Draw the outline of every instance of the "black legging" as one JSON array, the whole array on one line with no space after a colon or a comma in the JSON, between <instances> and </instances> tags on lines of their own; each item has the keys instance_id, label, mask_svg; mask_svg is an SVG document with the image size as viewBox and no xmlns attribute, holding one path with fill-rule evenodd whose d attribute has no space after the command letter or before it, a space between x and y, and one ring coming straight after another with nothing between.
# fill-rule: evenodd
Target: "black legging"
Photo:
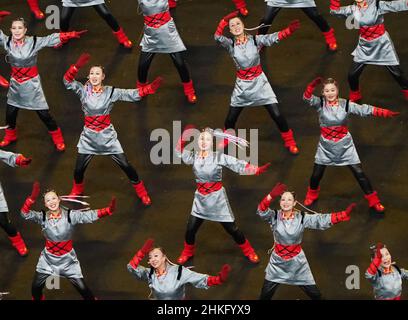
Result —
<instances>
[{"instance_id":1,"label":"black legging","mask_svg":"<svg viewBox=\"0 0 408 320\"><path fill-rule=\"evenodd\" d=\"M275 282L269 281L265 279L264 282L259 300L271 300L277 289L280 284ZM300 288L313 300L321 300L322 298L320 291L316 285L299 285Z\"/></svg>"},{"instance_id":2,"label":"black legging","mask_svg":"<svg viewBox=\"0 0 408 320\"><path fill-rule=\"evenodd\" d=\"M361 188L365 194L370 194L374 192L371 184L368 178L363 171L361 164L356 164L352 165L348 165L349 168L358 182ZM315 163L313 168L313 172L310 181L310 189L316 190L319 186L320 181L322 178L325 171L326 167L325 165L320 165Z\"/></svg>"},{"instance_id":3,"label":"black legging","mask_svg":"<svg viewBox=\"0 0 408 320\"><path fill-rule=\"evenodd\" d=\"M9 237L13 237L17 235L17 231L15 227L11 223L8 217L8 213L6 212L0 212L0 227L6 232Z\"/></svg>"},{"instance_id":4,"label":"black legging","mask_svg":"<svg viewBox=\"0 0 408 320\"><path fill-rule=\"evenodd\" d=\"M281 113L278 107L278 104L274 103L274 104L265 105L265 109L267 110L271 117L277 125L280 132L285 132L290 131L285 117ZM225 129L235 129L236 123L240 114L244 108L242 107L234 107L230 106L227 116L225 120L224 125Z\"/></svg>"},{"instance_id":5,"label":"black legging","mask_svg":"<svg viewBox=\"0 0 408 320\"><path fill-rule=\"evenodd\" d=\"M36 110L36 112L38 116L45 125L47 127L48 131L54 131L58 129L58 127L54 119L50 113L49 110ZM20 108L15 107L10 105L7 105L6 110L6 123L10 129L15 129L16 127L17 116Z\"/></svg>"},{"instance_id":6,"label":"black legging","mask_svg":"<svg viewBox=\"0 0 408 320\"><path fill-rule=\"evenodd\" d=\"M358 63L353 61L350 68L348 76L348 80L350 88L353 92L359 90L359 79L366 65L366 64L362 63ZM397 82L403 90L408 90L408 81L399 65L395 65L393 66L385 66L392 76Z\"/></svg>"},{"instance_id":7,"label":"black legging","mask_svg":"<svg viewBox=\"0 0 408 320\"><path fill-rule=\"evenodd\" d=\"M187 244L192 245L195 243L195 238L196 234L204 221L203 219L190 215L187 225L187 229L185 235L185 240ZM246 239L244 235L234 222L221 222L221 224L226 231L230 234L236 243L240 245L245 243Z\"/></svg>"},{"instance_id":8,"label":"black legging","mask_svg":"<svg viewBox=\"0 0 408 320\"><path fill-rule=\"evenodd\" d=\"M184 52L177 52L169 54L179 74L181 81L185 83L190 81L190 76L186 61ZM148 71L150 67L152 61L156 53L151 52L147 52L141 51L139 59L138 72L138 78L139 82L143 83L147 82L148 75Z\"/></svg>"},{"instance_id":9,"label":"black legging","mask_svg":"<svg viewBox=\"0 0 408 320\"><path fill-rule=\"evenodd\" d=\"M46 281L49 275L41 273L35 272L34 278L32 284L32 294L33 300L41 300L42 294L43 289ZM76 290L80 293L84 300L96 300L93 294L89 288L86 284L83 278L67 278L72 283Z\"/></svg>"},{"instance_id":10,"label":"black legging","mask_svg":"<svg viewBox=\"0 0 408 320\"><path fill-rule=\"evenodd\" d=\"M300 8L318 27L322 32L327 32L330 30L330 26L323 16L319 13L316 7L311 7L307 8ZM273 7L267 5L265 15L263 19L261 20L260 24L263 23L267 25L271 25L274 19L282 8L280 7ZM259 34L265 34L268 32L269 26L266 26L259 29Z\"/></svg>"},{"instance_id":11,"label":"black legging","mask_svg":"<svg viewBox=\"0 0 408 320\"><path fill-rule=\"evenodd\" d=\"M125 173L133 185L139 183L139 178L135 168L131 165L127 159L125 153L119 154L111 154L110 156L119 166ZM94 155L90 154L78 154L77 157L76 164L74 172L74 177L75 183L82 183L84 179L84 174L86 169Z\"/></svg>"},{"instance_id":12,"label":"black legging","mask_svg":"<svg viewBox=\"0 0 408 320\"><path fill-rule=\"evenodd\" d=\"M106 22L111 28L113 31L117 32L120 28L120 27L117 21L110 12L106 5L104 4L100 4L98 5L94 5L93 7L97 12ZM76 8L74 7L62 7L60 22L60 30L65 32L69 30L69 27L70 21L74 12Z\"/></svg>"}]
</instances>

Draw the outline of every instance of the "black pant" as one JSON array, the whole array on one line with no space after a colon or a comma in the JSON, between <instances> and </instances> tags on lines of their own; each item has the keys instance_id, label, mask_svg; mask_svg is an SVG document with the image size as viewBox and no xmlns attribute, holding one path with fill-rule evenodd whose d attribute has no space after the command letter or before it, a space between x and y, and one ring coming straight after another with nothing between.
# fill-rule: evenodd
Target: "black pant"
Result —
<instances>
[{"instance_id":1,"label":"black pant","mask_svg":"<svg viewBox=\"0 0 408 320\"><path fill-rule=\"evenodd\" d=\"M34 278L32 284L32 296L34 300L40 300L42 296L42 292L46 281L49 275L41 273L35 272ZM86 284L83 278L67 278L72 283L76 290L80 293L84 300L96 300L93 294L89 288Z\"/></svg>"},{"instance_id":2,"label":"black pant","mask_svg":"<svg viewBox=\"0 0 408 320\"><path fill-rule=\"evenodd\" d=\"M330 30L330 26L322 15L318 11L316 7L311 7L307 8L300 8L318 27L322 32L327 32ZM274 19L282 8L278 7L267 6L264 18L261 20L260 24L263 23L267 25L271 25ZM265 34L268 32L269 26L266 26L259 29L259 34Z\"/></svg>"},{"instance_id":3,"label":"black pant","mask_svg":"<svg viewBox=\"0 0 408 320\"><path fill-rule=\"evenodd\" d=\"M187 225L187 229L185 235L185 240L187 244L193 245L195 242L195 238L196 234L204 221L203 219L190 215ZM240 245L245 243L246 239L244 235L234 222L221 222L221 224L226 231L231 235L236 243Z\"/></svg>"},{"instance_id":4,"label":"black pant","mask_svg":"<svg viewBox=\"0 0 408 320\"><path fill-rule=\"evenodd\" d=\"M16 229L11 223L8 217L8 213L6 212L0 212L0 227L6 232L9 237L13 237L17 235L17 231Z\"/></svg>"},{"instance_id":5,"label":"black pant","mask_svg":"<svg viewBox=\"0 0 408 320\"><path fill-rule=\"evenodd\" d=\"M184 52L177 52L169 54L179 74L181 81L185 83L190 81L190 76L186 61ZM147 82L148 75L148 71L150 67L152 61L156 53L141 51L139 59L138 72L138 78L139 82L143 83Z\"/></svg>"},{"instance_id":6,"label":"black pant","mask_svg":"<svg viewBox=\"0 0 408 320\"><path fill-rule=\"evenodd\" d=\"M97 5L92 6L97 12L106 22L111 28L113 31L117 32L120 28L120 27L117 21L109 11L109 10L105 4L101 4ZM69 30L69 27L70 21L74 12L76 8L74 7L62 7L61 15L60 30L65 32Z\"/></svg>"},{"instance_id":7,"label":"black pant","mask_svg":"<svg viewBox=\"0 0 408 320\"><path fill-rule=\"evenodd\" d=\"M54 131L58 129L58 127L54 119L50 113L49 110L36 110L37 115L38 115L41 120L45 125L47 127L48 131ZM15 129L16 127L17 116L20 109L20 108L15 107L10 105L7 105L6 110L6 123L10 129Z\"/></svg>"},{"instance_id":8,"label":"black pant","mask_svg":"<svg viewBox=\"0 0 408 320\"><path fill-rule=\"evenodd\" d=\"M264 282L259 300L271 300L271 299L275 293L279 285L279 283L269 281L265 279ZM322 298L320 291L316 285L300 285L299 287L313 300L321 300Z\"/></svg>"},{"instance_id":9,"label":"black pant","mask_svg":"<svg viewBox=\"0 0 408 320\"><path fill-rule=\"evenodd\" d=\"M368 178L363 171L361 164L357 164L353 165L348 165L349 168L358 182L361 188L365 194L370 194L374 192L371 184ZM322 179L326 166L324 165L320 165L315 163L313 168L313 172L310 181L310 188L314 190L318 188L321 179Z\"/></svg>"},{"instance_id":10,"label":"black pant","mask_svg":"<svg viewBox=\"0 0 408 320\"><path fill-rule=\"evenodd\" d=\"M267 110L271 117L278 127L280 132L285 132L289 131L288 124L285 117L281 113L278 107L278 104L274 103L274 104L265 105L265 109ZM245 107L234 107L230 106L227 116L225 120L224 125L225 129L235 129L236 123L240 114Z\"/></svg>"},{"instance_id":11,"label":"black pant","mask_svg":"<svg viewBox=\"0 0 408 320\"><path fill-rule=\"evenodd\" d=\"M125 154L121 153L122 154L112 154L110 155L112 159L125 173L131 182L132 184L136 184L140 181L137 173L134 167L128 161ZM76 183L82 183L84 179L84 174L86 169L94 155L90 154L78 154L77 157L76 164L74 172L74 179Z\"/></svg>"},{"instance_id":12,"label":"black pant","mask_svg":"<svg viewBox=\"0 0 408 320\"><path fill-rule=\"evenodd\" d=\"M359 90L359 79L366 65L366 64L362 63L352 62L349 72L348 77L349 86L352 91L356 91ZM408 81L399 65L395 65L393 66L385 66L392 76L397 82L403 90L408 90Z\"/></svg>"}]
</instances>

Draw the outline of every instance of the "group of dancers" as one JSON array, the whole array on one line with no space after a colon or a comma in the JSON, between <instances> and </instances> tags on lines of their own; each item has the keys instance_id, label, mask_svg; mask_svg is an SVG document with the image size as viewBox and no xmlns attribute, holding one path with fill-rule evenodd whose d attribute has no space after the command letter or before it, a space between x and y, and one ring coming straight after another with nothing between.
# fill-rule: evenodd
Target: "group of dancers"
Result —
<instances>
[{"instance_id":1,"label":"group of dancers","mask_svg":"<svg viewBox=\"0 0 408 320\"><path fill-rule=\"evenodd\" d=\"M260 56L262 50L293 36L300 27L299 19L293 21L285 28L275 33L267 33L271 23L282 8L301 8L323 33L329 51L335 52L339 46L333 29L318 11L313 0L267 0L265 14L255 36L247 33L243 18L250 13L245 0L233 0L237 10L221 19L214 33L214 40L227 51L237 68L235 85L222 133L206 127L197 135L198 151L186 149L187 142L197 131L193 125L186 126L174 152L186 164L192 166L197 186L185 234L184 245L176 264L170 261L163 248L154 246L154 239L148 239L129 262L128 270L137 278L148 283L154 299L184 299L186 284L205 289L226 282L232 268L226 263L217 276L198 273L184 266L196 253L196 234L205 220L219 222L231 237L250 263L259 263L260 258L247 238L237 225L222 182L222 168L226 167L239 174L258 175L265 173L271 163L257 166L224 153L223 149L231 142L242 143L235 134L236 123L244 107L264 106L277 126L285 147L290 154L298 155L300 151L291 128L279 108L278 100L262 68ZM341 6L340 0L330 0L330 14L341 17L353 16L360 26L358 44L352 54L354 58L348 76L350 91L348 99L339 98L339 88L336 79L319 77L307 84L303 96L304 102L317 110L321 132L309 185L302 205L298 202L294 193L281 183L276 184L254 210L260 218L269 223L273 233L274 244L259 299L271 299L280 284L298 285L311 299L322 299L301 245L305 228L324 230L340 222L348 221L355 204L350 204L345 210L325 214L317 213L309 209L319 197L319 185L327 166L348 166L359 183L369 207L383 215L385 208L364 171L347 124L348 116L352 114L387 118L397 116L398 112L367 104L361 104L362 96L358 79L366 65L383 65L388 69L408 100L408 81L399 65L399 60L390 37L384 26L384 13L408 11L408 1L355 0L352 5ZM178 32L170 10L176 7L176 0L138 0L143 15L144 25L138 68L138 80L135 89L122 89L103 84L106 74L103 66L89 64L88 81L84 84L75 80L76 76L91 60L91 55L84 53L66 70L62 80L66 88L78 96L84 115L84 127L79 139L72 189L68 196L60 196L53 190L47 190L43 196L44 211L31 210L41 192L39 182L34 183L32 192L21 208L21 217L39 223L47 243L38 260L32 286L33 300L45 299L43 290L47 277L56 275L68 278L84 299L95 300L95 296L85 282L72 242L72 232L76 224L91 223L114 212L116 201L113 197L108 207L97 210L71 210L60 204L85 194L84 173L94 155L109 155L128 177L137 196L146 207L153 203L144 184L136 170L127 159L111 121L110 113L116 101L136 102L156 92L162 84L161 76L149 82L147 74L156 52L169 54L180 76L184 93L189 103L196 103L198 99L185 58L186 48ZM45 47L58 48L71 40L86 37L86 30L70 31L70 19L76 9L92 6L111 28L119 43L128 49L134 46L107 7L104 0L62 0L60 31L44 37L27 35L27 22L22 18L12 18L9 36L0 29L0 44L11 67L10 82L0 75L0 86L8 89L7 97L5 134L0 144L4 148L17 141L17 116L20 109L34 110L46 126L57 151L65 151L65 143L62 132L50 112L41 84L37 63L38 52ZM393 265L389 251L381 242L372 248L372 259L365 276L373 284L375 299L400 299L403 279L408 279L408 271ZM21 235L9 220L7 203L0 184L0 224L21 256L28 255L28 249ZM30 165L31 159L18 153L0 150L0 159L11 167ZM36 19L45 19L37 0L26 0ZM272 202L280 198L279 209L270 209ZM150 268L143 267L140 263L147 256ZM0 21L11 14L6 11L0 11ZM214 138L221 138L221 143L214 148ZM322 88L318 95L313 95L320 84ZM227 26L231 35L224 35ZM304 210L295 209L300 204Z\"/></svg>"}]
</instances>

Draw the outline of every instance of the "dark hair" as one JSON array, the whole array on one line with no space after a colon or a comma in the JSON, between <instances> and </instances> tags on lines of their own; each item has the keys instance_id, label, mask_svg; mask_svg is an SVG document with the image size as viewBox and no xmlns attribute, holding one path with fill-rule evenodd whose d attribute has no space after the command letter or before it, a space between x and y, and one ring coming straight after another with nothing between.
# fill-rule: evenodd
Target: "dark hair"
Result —
<instances>
[{"instance_id":1,"label":"dark hair","mask_svg":"<svg viewBox=\"0 0 408 320\"><path fill-rule=\"evenodd\" d=\"M44 199L45 195L51 192L53 192L59 197L58 193L53 189L45 189L47 190L43 193L43 197Z\"/></svg>"},{"instance_id":2,"label":"dark hair","mask_svg":"<svg viewBox=\"0 0 408 320\"><path fill-rule=\"evenodd\" d=\"M15 22L22 22L25 28L27 28L27 23L23 17L18 17L20 18L16 18L11 21L11 25L12 24Z\"/></svg>"},{"instance_id":3,"label":"dark hair","mask_svg":"<svg viewBox=\"0 0 408 320\"><path fill-rule=\"evenodd\" d=\"M338 83L335 79L331 78L328 78L324 80L322 84L323 86L323 90L325 86L329 84L331 84L335 85L338 90L339 88Z\"/></svg>"},{"instance_id":4,"label":"dark hair","mask_svg":"<svg viewBox=\"0 0 408 320\"><path fill-rule=\"evenodd\" d=\"M282 193L283 196L284 193L288 193L292 194L293 197L296 202L297 197L296 196L296 192L292 191L286 191Z\"/></svg>"},{"instance_id":5,"label":"dark hair","mask_svg":"<svg viewBox=\"0 0 408 320\"><path fill-rule=\"evenodd\" d=\"M104 74L105 74L105 68L101 65L92 65L89 70L90 70L95 67L97 67L101 69Z\"/></svg>"},{"instance_id":6,"label":"dark hair","mask_svg":"<svg viewBox=\"0 0 408 320\"><path fill-rule=\"evenodd\" d=\"M160 246L155 246L157 247L154 247L150 250L149 251L147 255L149 255L152 251L157 249L160 250L163 255L166 255L166 252L164 248Z\"/></svg>"}]
</instances>

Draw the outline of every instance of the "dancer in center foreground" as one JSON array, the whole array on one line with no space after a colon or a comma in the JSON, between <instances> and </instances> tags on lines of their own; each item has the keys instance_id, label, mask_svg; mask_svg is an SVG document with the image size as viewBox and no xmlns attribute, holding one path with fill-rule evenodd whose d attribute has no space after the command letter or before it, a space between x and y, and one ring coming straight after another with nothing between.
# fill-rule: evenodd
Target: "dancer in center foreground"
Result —
<instances>
[{"instance_id":1,"label":"dancer in center foreground","mask_svg":"<svg viewBox=\"0 0 408 320\"><path fill-rule=\"evenodd\" d=\"M70 66L64 77L63 81L67 89L72 90L79 96L85 116L85 124L78 143L78 154L74 174L74 183L70 196L80 195L84 193L84 174L86 169L94 155L109 155L120 167L125 173L131 182L136 194L145 206L151 205L151 201L143 182L141 181L134 167L129 163L118 139L116 131L110 121L110 113L116 101L121 101L134 102L139 101L147 95L154 94L160 85L162 80L161 78L157 78L150 84L138 89L120 89L113 87L104 85L105 73L103 67L98 65L90 68L88 81L85 85L75 80L77 73L90 59L90 55L86 53L81 55L76 64Z\"/></svg>"},{"instance_id":2,"label":"dancer in center foreground","mask_svg":"<svg viewBox=\"0 0 408 320\"><path fill-rule=\"evenodd\" d=\"M273 296L280 284L295 285L299 286L311 299L316 300L321 299L321 294L316 284L304 252L301 246L304 230L309 229L325 230L338 223L349 220L351 212L355 206L354 202L346 210L327 214L309 214L305 212L301 212L295 209L297 203L294 193L286 191L286 185L278 183L272 190L260 203L258 207L257 214L264 220L269 223L273 233L274 239L274 244L269 263L265 271L265 279L259 300L270 300ZM280 195L280 210L270 210L269 205Z\"/></svg>"},{"instance_id":3,"label":"dancer in center foreground","mask_svg":"<svg viewBox=\"0 0 408 320\"><path fill-rule=\"evenodd\" d=\"M398 115L400 113L365 104L361 105L344 99L339 98L339 90L337 82L333 79L329 78L323 82L322 96L318 97L313 94L314 88L322 82L322 78L319 77L312 81L307 87L304 93L304 100L318 112L321 130L321 134L315 158L315 163L304 203L307 207L311 205L318 199L320 189L319 184L322 177L327 166L348 166L357 180L364 193L370 207L379 212L383 212L385 209L381 203L368 178L363 171L352 137L348 130L347 121L350 114L355 114L360 116L391 117Z\"/></svg>"},{"instance_id":4,"label":"dancer in center foreground","mask_svg":"<svg viewBox=\"0 0 408 320\"><path fill-rule=\"evenodd\" d=\"M32 205L34 204L40 193L40 186L38 182L35 182L30 196L26 199L21 211L21 215L25 220L29 220L41 225L42 231L46 239L45 247L41 254L37 265L35 274L32 285L32 296L33 300L46 300L42 292L46 281L49 276L54 276L65 277L70 281L85 300L95 300L94 296L86 284L83 277L79 261L73 248L72 237L75 225L79 224L92 223L103 217L112 215L115 209L116 201L114 197L108 207L96 210L70 210L60 205L61 200L55 191L47 191L44 195L44 204L48 211L37 211L31 210Z\"/></svg>"},{"instance_id":5,"label":"dancer in center foreground","mask_svg":"<svg viewBox=\"0 0 408 320\"><path fill-rule=\"evenodd\" d=\"M280 112L275 94L268 80L261 67L259 52L263 46L270 46L277 43L293 34L300 26L299 21L293 21L286 29L272 34L252 36L246 33L244 28L244 24L241 18L237 17L237 11L224 17L220 22L214 36L216 41L227 50L230 56L232 57L237 69L235 86L231 97L231 101L229 111L224 123L224 127L227 132L233 134L238 118L244 107L264 106L278 127L285 146L291 154L298 154L299 150L296 144L294 137L293 132L289 127L285 118ZM233 37L233 39L223 36L224 30L228 25ZM227 141L221 146L226 147Z\"/></svg>"},{"instance_id":6,"label":"dancer in center foreground","mask_svg":"<svg viewBox=\"0 0 408 320\"><path fill-rule=\"evenodd\" d=\"M176 149L176 155L181 158L184 163L193 166L193 171L196 178L197 188L195 192L191 214L188 220L183 251L177 261L179 264L183 264L195 254L195 238L199 228L205 220L220 222L224 229L231 235L242 251L245 256L253 263L259 263L259 258L253 248L242 232L235 223L235 219L229 204L225 190L222 184L222 168L226 167L239 174L258 175L266 171L270 163L260 167L254 166L247 162L219 152L213 152L213 135L212 130L207 128L199 135L198 142L199 152L183 150L188 138L192 133L192 128L187 126L178 142ZM227 137L230 135L224 134L223 136Z\"/></svg>"},{"instance_id":7,"label":"dancer in center foreground","mask_svg":"<svg viewBox=\"0 0 408 320\"><path fill-rule=\"evenodd\" d=\"M222 269L217 276L212 276L195 272L189 269L171 262L167 257L163 248L159 247L153 247L153 239L148 239L141 248L130 261L127 267L129 272L133 274L137 279L148 282L154 300L183 300L186 298L185 293L185 288L188 283L197 288L203 289L207 289L212 286L223 284L227 280L231 267L227 264L223 265ZM139 264L147 255L150 268L145 268Z\"/></svg>"}]
</instances>

